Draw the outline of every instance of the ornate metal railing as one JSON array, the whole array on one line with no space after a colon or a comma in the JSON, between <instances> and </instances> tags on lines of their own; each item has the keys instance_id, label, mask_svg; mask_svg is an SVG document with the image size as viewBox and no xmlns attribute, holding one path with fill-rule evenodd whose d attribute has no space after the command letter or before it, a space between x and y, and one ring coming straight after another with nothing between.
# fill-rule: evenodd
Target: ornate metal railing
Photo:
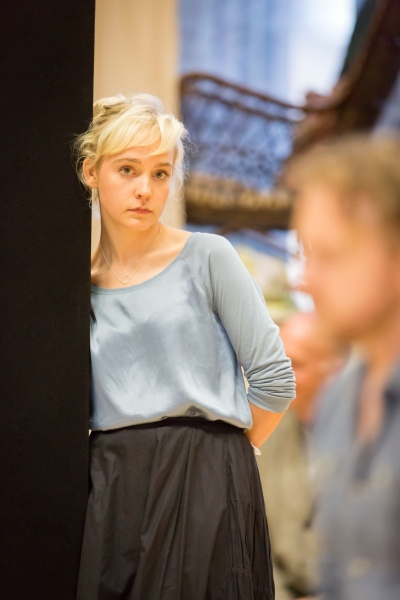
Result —
<instances>
[{"instance_id":1,"label":"ornate metal railing","mask_svg":"<svg viewBox=\"0 0 400 600\"><path fill-rule=\"evenodd\" d=\"M287 227L292 199L279 187L279 175L288 156L322 139L345 132L370 129L376 121L400 69L400 19L399 0L380 0L376 5L362 43L348 70L328 96L317 98L303 107L297 107L209 75L198 73L186 75L181 82L181 112L191 137L189 156L190 175L185 186L186 209L188 221L216 223L229 227L243 226L255 228Z\"/></svg>"},{"instance_id":2,"label":"ornate metal railing","mask_svg":"<svg viewBox=\"0 0 400 600\"><path fill-rule=\"evenodd\" d=\"M181 84L181 110L183 119L189 131L191 140L188 153L190 174L185 187L186 206L189 220L233 225L286 227L291 201L287 194L277 188L276 182L285 160L292 152L294 127L304 116L302 109L208 75L191 73L183 78Z\"/></svg>"}]
</instances>

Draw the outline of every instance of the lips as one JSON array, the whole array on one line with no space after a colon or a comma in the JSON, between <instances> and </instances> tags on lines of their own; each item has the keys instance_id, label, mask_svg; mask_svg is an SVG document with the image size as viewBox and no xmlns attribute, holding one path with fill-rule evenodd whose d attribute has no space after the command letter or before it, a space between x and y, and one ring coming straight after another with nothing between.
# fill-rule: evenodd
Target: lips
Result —
<instances>
[{"instance_id":1,"label":"lips","mask_svg":"<svg viewBox=\"0 0 400 600\"><path fill-rule=\"evenodd\" d=\"M141 214L146 214L151 212L150 210L146 209L138 208L134 208L136 209L128 209L132 212L135 212Z\"/></svg>"}]
</instances>

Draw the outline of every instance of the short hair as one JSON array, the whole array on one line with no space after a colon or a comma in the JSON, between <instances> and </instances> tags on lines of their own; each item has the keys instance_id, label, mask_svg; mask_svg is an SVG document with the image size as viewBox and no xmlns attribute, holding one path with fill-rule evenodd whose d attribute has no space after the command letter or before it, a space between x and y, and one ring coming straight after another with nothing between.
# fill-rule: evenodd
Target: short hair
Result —
<instances>
[{"instance_id":1,"label":"short hair","mask_svg":"<svg viewBox=\"0 0 400 600\"><path fill-rule=\"evenodd\" d=\"M350 134L316 145L291 159L286 167L286 181L296 194L311 184L320 185L337 193L338 199L348 214L354 215L362 202L368 202L374 209L384 226L400 233L400 138L395 135L382 134L373 136L365 134Z\"/></svg>"},{"instance_id":2,"label":"short hair","mask_svg":"<svg viewBox=\"0 0 400 600\"><path fill-rule=\"evenodd\" d=\"M174 150L173 175L170 195L174 195L181 188L185 175L185 153L184 142L188 135L186 128L173 114L166 113L162 102L156 97L150 94L137 94L128 96L119 95L98 100L93 104L93 118L87 131L77 136L74 141L74 148L76 156L76 166L79 179L90 192L92 201L98 201L98 191L89 187L84 178L82 166L85 159L90 157L96 169L100 164L103 155L116 154L131 146L147 147L158 143L158 147L150 154L157 155Z\"/></svg>"}]
</instances>

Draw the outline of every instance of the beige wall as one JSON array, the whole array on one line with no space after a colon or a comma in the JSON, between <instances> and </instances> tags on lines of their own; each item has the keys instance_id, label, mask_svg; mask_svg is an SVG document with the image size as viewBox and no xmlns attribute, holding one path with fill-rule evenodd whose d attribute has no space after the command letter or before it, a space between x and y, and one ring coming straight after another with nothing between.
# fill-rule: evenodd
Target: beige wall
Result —
<instances>
[{"instance_id":1,"label":"beige wall","mask_svg":"<svg viewBox=\"0 0 400 600\"><path fill-rule=\"evenodd\" d=\"M122 93L127 94L139 92L153 93L161 99L169 110L178 113L178 21L177 8L178 0L96 0L95 42L94 93L94 99ZM184 215L181 204L173 199L167 203L163 216L163 222L178 227L182 226ZM99 221L93 218L92 249L97 246L99 235Z\"/></svg>"}]
</instances>

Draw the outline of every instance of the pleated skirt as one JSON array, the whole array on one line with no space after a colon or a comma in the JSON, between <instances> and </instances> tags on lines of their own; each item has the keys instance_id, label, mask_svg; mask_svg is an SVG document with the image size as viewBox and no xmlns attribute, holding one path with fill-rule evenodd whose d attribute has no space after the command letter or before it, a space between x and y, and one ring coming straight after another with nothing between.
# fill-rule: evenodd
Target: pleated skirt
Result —
<instances>
[{"instance_id":1,"label":"pleated skirt","mask_svg":"<svg viewBox=\"0 0 400 600\"><path fill-rule=\"evenodd\" d=\"M154 423L92 433L90 437L90 487L80 565L77 600L274 600L274 588L268 530L261 484L253 450L243 430L222 421L211 421L196 418L172 418Z\"/></svg>"}]
</instances>

